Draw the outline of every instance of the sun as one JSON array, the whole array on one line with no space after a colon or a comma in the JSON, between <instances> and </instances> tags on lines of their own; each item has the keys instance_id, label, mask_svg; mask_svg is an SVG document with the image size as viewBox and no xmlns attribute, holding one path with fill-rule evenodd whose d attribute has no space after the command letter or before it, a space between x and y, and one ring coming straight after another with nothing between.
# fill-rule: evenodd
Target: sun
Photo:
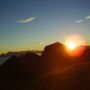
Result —
<instances>
[{"instance_id":1,"label":"sun","mask_svg":"<svg viewBox=\"0 0 90 90\"><path fill-rule=\"evenodd\" d=\"M72 35L68 37L67 37L65 41L66 51L70 56L80 56L82 53L83 55L83 53L85 50L85 39L84 39L79 35Z\"/></svg>"},{"instance_id":2,"label":"sun","mask_svg":"<svg viewBox=\"0 0 90 90\"><path fill-rule=\"evenodd\" d=\"M74 42L68 42L66 45L68 49L72 50L75 49L76 45Z\"/></svg>"}]
</instances>

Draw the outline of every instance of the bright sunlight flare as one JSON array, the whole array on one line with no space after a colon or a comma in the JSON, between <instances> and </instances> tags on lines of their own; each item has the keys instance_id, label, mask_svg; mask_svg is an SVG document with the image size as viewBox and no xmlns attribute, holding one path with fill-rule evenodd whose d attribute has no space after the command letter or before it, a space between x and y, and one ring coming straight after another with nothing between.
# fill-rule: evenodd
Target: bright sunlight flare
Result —
<instances>
[{"instance_id":1,"label":"bright sunlight flare","mask_svg":"<svg viewBox=\"0 0 90 90\"><path fill-rule=\"evenodd\" d=\"M74 42L69 42L66 44L67 48L69 48L71 50L75 49L76 46Z\"/></svg>"},{"instance_id":2,"label":"bright sunlight flare","mask_svg":"<svg viewBox=\"0 0 90 90\"><path fill-rule=\"evenodd\" d=\"M68 36L65 42L66 48L67 53L72 56L79 56L84 52L85 48L85 39L84 39L79 35L72 35Z\"/></svg>"}]
</instances>

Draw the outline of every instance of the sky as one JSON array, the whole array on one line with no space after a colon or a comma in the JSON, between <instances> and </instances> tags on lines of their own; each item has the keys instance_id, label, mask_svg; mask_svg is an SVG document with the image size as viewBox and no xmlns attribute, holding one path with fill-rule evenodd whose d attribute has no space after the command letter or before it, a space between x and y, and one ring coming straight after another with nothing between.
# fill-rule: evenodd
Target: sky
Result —
<instances>
[{"instance_id":1,"label":"sky","mask_svg":"<svg viewBox=\"0 0 90 90\"><path fill-rule=\"evenodd\" d=\"M32 50L42 50L44 47L45 46L52 43L59 42L64 43L64 41L67 37L68 36L72 34L76 34L80 35L85 39L87 44L90 45L90 5L90 0L0 0L0 53L11 51L15 51Z\"/></svg>"}]
</instances>

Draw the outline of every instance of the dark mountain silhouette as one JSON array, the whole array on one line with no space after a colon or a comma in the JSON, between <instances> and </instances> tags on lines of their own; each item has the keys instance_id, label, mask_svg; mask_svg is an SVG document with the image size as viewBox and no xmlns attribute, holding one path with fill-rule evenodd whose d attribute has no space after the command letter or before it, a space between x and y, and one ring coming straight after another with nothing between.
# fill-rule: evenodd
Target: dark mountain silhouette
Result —
<instances>
[{"instance_id":1,"label":"dark mountain silhouette","mask_svg":"<svg viewBox=\"0 0 90 90\"><path fill-rule=\"evenodd\" d=\"M67 55L65 50L65 46L63 44L56 42L58 43L56 43L46 46L44 52L42 54L43 63L45 63L42 65L45 65L46 73L48 71L49 72L59 69L68 65L69 64L68 61ZM46 66L47 64L47 68Z\"/></svg>"},{"instance_id":2,"label":"dark mountain silhouette","mask_svg":"<svg viewBox=\"0 0 90 90\"><path fill-rule=\"evenodd\" d=\"M41 90L90 90L90 54L90 48L88 47L86 47L86 49L84 53L80 56L76 57L72 57L67 54L65 49L66 47L62 44L57 42L57 43L52 44L45 47L44 51L43 51L41 56L39 56L33 53L27 52L27 53L23 55L18 57L16 56L14 56L9 59L1 66L0 67L0 90L2 89L5 90Z\"/></svg>"}]
</instances>

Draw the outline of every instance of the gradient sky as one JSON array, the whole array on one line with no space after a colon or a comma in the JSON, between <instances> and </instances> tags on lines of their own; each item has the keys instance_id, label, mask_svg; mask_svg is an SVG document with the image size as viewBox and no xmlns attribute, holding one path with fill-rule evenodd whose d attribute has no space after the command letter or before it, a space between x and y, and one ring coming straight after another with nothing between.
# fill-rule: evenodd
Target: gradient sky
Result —
<instances>
[{"instance_id":1,"label":"gradient sky","mask_svg":"<svg viewBox=\"0 0 90 90\"><path fill-rule=\"evenodd\" d=\"M78 34L85 38L86 42L90 45L90 23L90 0L0 0L0 52L14 51L27 50L34 50L43 49L44 46L48 44L53 43L58 41L64 43L65 37L66 39L68 35L73 34Z\"/></svg>"}]
</instances>

